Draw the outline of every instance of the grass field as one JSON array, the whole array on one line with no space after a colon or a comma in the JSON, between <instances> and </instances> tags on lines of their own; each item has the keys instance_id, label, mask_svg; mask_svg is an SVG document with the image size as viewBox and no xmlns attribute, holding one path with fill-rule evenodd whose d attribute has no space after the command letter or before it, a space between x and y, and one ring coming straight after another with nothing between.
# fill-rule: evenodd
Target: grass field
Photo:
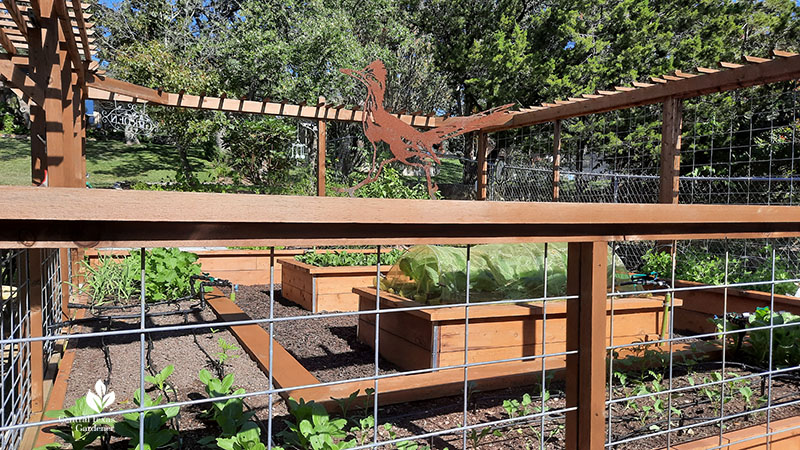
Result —
<instances>
[{"instance_id":1,"label":"grass field","mask_svg":"<svg viewBox=\"0 0 800 450\"><path fill-rule=\"evenodd\" d=\"M116 182L166 182L175 180L175 171L179 166L178 153L172 146L149 143L129 146L119 141L104 140L100 141L90 140L86 144L88 182L94 187L100 188L111 187ZM30 173L30 143L29 139L0 138L0 185L29 185L31 177ZM442 169L435 178L436 183L461 183L463 168L461 161L454 159L442 159ZM202 158L203 154L198 148L190 152L190 161L200 179L205 179L211 168L212 163ZM407 177L408 182L425 183L424 177Z\"/></svg>"},{"instance_id":2,"label":"grass field","mask_svg":"<svg viewBox=\"0 0 800 450\"><path fill-rule=\"evenodd\" d=\"M86 145L88 182L96 187L111 187L116 181L147 182L174 181L176 169L180 166L177 151L171 146L155 144L126 145L118 141L99 141L89 140ZM29 185L31 180L30 161L30 141L26 139L0 138L0 185ZM212 163L203 159L200 150L190 151L190 161L200 176L209 170Z\"/></svg>"}]
</instances>

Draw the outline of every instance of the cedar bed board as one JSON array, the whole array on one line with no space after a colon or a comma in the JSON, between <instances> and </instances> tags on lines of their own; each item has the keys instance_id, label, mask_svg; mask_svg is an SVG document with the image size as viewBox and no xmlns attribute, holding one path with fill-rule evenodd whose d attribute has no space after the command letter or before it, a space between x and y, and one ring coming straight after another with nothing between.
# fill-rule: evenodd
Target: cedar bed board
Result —
<instances>
[{"instance_id":1,"label":"cedar bed board","mask_svg":"<svg viewBox=\"0 0 800 450\"><path fill-rule=\"evenodd\" d=\"M492 304L484 305L478 302L470 304L469 319L505 317L531 316L536 317L542 316L545 309L542 305L543 301L539 300L527 303L513 304ZM444 307L418 310L404 311L409 314L431 321L458 320L465 320L466 314L466 308L463 303L449 307ZM647 298L635 297L621 297L613 299L613 306L615 311L625 309L636 309L663 308L663 297L652 296ZM396 308L422 306L424 305L408 298L386 292L381 290L381 308ZM548 315L566 314L566 302L558 298L547 299L546 311ZM376 288L354 288L353 292L361 296L374 299L376 295ZM677 298L673 300L674 307L682 306L682 300ZM607 302L607 310L611 309L612 301L610 298Z\"/></svg>"}]
</instances>

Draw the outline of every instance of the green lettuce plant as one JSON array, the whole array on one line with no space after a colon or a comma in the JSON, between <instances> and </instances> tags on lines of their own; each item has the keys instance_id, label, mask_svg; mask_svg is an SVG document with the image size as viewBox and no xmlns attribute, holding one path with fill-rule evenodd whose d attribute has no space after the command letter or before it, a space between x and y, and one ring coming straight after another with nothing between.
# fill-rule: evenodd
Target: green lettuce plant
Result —
<instances>
[{"instance_id":1,"label":"green lettuce plant","mask_svg":"<svg viewBox=\"0 0 800 450\"><path fill-rule=\"evenodd\" d=\"M377 264L377 254L373 253L363 253L339 251L333 252L324 252L322 253L310 252L295 256L295 260L311 265L320 267L359 266L372 266ZM394 265L399 258L404 254L404 250L394 249L389 252L381 254L381 265L388 266Z\"/></svg>"}]
</instances>

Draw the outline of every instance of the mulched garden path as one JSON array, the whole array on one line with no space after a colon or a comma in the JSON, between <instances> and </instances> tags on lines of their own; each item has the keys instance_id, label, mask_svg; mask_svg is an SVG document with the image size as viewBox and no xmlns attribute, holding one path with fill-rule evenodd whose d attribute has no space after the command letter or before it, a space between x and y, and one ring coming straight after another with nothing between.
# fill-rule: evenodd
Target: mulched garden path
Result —
<instances>
[{"instance_id":1,"label":"mulched garden path","mask_svg":"<svg viewBox=\"0 0 800 450\"><path fill-rule=\"evenodd\" d=\"M373 350L356 339L356 316L331 318L282 322L274 326L276 339L321 381L328 381L374 375ZM116 393L117 401L112 410L132 407L133 391L139 387L139 335L80 339L67 390L67 406L91 389L97 380L107 378L111 367L109 389ZM198 371L205 368L213 372L220 350L218 339L239 345L227 330L198 329L194 333L186 331L153 334L150 362L157 371L172 363L176 370L169 379L176 392L173 397L182 400L205 398L204 386L197 378ZM378 408L380 440L390 439L390 433L382 425L391 422L393 433L400 437L434 432L460 426L463 419L463 395ZM633 438L666 427L666 411L658 412L653 409L658 393L631 403L623 402L612 406L612 433L614 440ZM528 407L527 414L538 412L542 401L538 386L516 386L508 389L486 392L469 392L467 418L469 424L509 419L509 415L503 406L504 401L515 399L521 402L527 392L533 401ZM502 449L539 448L541 422L538 418L498 429L500 437L488 432L481 434L482 428L468 434L467 448ZM673 419L673 427L691 424L720 414L715 393L694 389L681 396L673 396L673 403L681 413ZM235 374L235 385L250 391L266 390L268 379L241 349L231 351L224 371ZM196 438L220 433L216 426L201 417L205 404L182 407L179 422L182 438L180 448L199 449ZM735 392L725 406L726 414L757 408L762 379L755 379L726 387L726 395ZM269 294L263 286L241 286L237 296L237 304L253 319L269 317ZM721 370L717 363L696 363L688 372L684 366L677 366L672 385L678 387L706 382ZM773 403L800 400L800 381L795 374L773 379ZM655 379L648 373L629 372L625 388L615 379L614 397L631 396L645 385L652 394ZM545 449L563 448L564 414L552 414L544 422ZM216 321L214 314L208 308L191 314L153 317L147 326ZM672 433L672 444L714 435L719 432L718 424ZM435 449L462 449L462 432L419 440ZM565 407L562 381L550 380L547 385L546 411ZM282 298L278 288L274 308L274 317L311 316L308 312ZM666 446L666 436L631 441L613 448L637 450ZM749 414L726 423L728 431L765 423L765 414ZM285 403L275 395L273 422L275 434L283 429L287 412ZM256 417L267 424L267 396L247 398L246 403L257 412ZM371 402L367 405L352 405L350 415L355 426L357 419L373 413ZM800 414L800 406L789 406L772 411L772 420ZM750 367L730 363L725 371L728 377L753 373ZM111 329L138 328L138 319L115 320ZM150 311L159 312L190 307L190 301L176 305L155 306ZM109 328L107 322L79 328L73 331L101 331ZM395 373L399 369L381 359L380 373ZM738 389L749 387L753 393L749 406ZM125 448L124 442L116 438L110 447L115 450ZM367 442L371 442L371 432L355 432ZM108 362L103 350L108 349Z\"/></svg>"}]
</instances>

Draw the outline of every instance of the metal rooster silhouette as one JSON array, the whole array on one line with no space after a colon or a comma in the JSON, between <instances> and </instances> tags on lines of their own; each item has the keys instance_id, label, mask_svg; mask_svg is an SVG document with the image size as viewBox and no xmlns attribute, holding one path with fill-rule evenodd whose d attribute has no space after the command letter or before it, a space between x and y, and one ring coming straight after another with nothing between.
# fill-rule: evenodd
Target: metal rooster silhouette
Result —
<instances>
[{"instance_id":1,"label":"metal rooster silhouette","mask_svg":"<svg viewBox=\"0 0 800 450\"><path fill-rule=\"evenodd\" d=\"M383 62L377 59L362 70L340 69L341 72L356 79L367 87L367 97L364 104L363 127L365 135L373 145L372 165L366 178L352 187L339 191L348 192L352 197L355 190L376 180L386 164L397 161L410 166L423 168L426 176L429 195L434 199L438 186L431 180L431 171L433 164L441 164L440 156L437 152L444 140L488 126L496 123L499 115L504 115L513 104L497 107L469 116L450 118L437 127L424 131L419 131L385 109L383 105L385 96L387 71ZM376 171L377 145L380 141L387 144L393 156L379 163Z\"/></svg>"}]
</instances>

